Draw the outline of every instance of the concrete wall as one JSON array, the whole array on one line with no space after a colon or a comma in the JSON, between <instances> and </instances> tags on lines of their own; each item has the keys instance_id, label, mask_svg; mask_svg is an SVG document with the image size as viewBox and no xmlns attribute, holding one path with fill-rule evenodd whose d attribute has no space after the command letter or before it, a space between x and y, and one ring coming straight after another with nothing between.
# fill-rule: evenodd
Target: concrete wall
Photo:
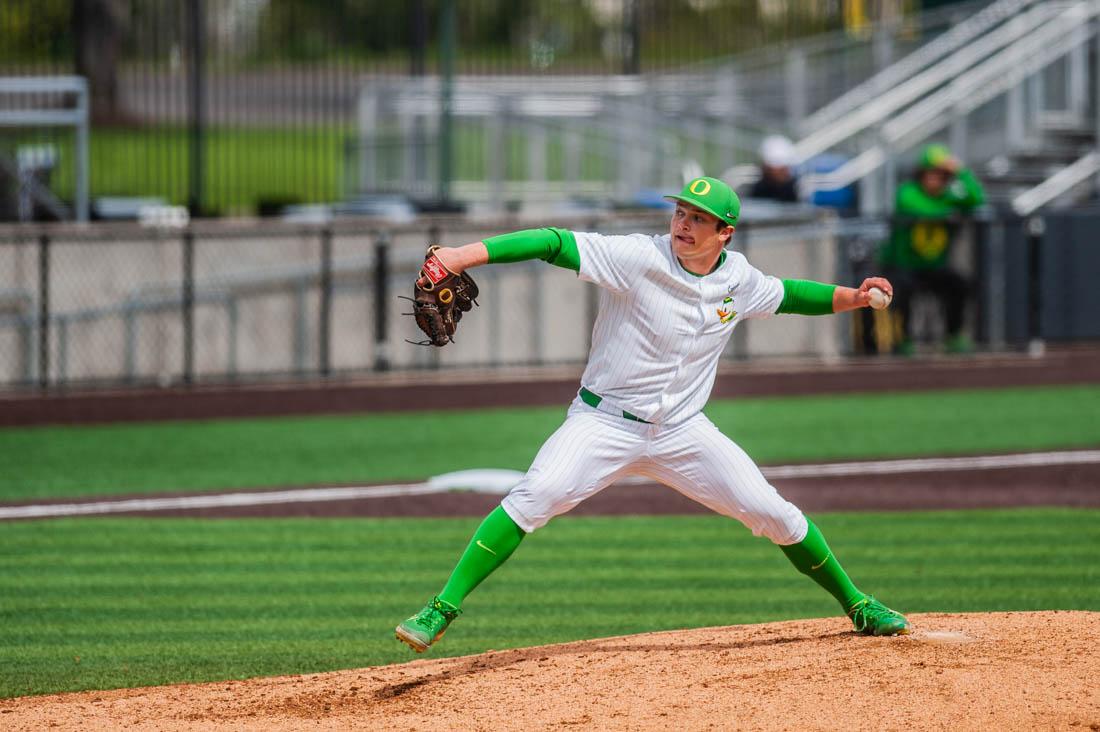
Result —
<instances>
[{"instance_id":1,"label":"concrete wall","mask_svg":"<svg viewBox=\"0 0 1100 732\"><path fill-rule=\"evenodd\" d=\"M441 243L457 246L495 233L540 225L544 222L473 222L437 220L412 226L390 226L374 221L333 223L334 290L332 304L330 363L334 371L367 371L382 354L394 368L430 368L437 364L472 365L584 362L597 293L572 272L536 261L476 270L481 307L465 316L455 344L441 350L404 343L421 337L399 295L412 295L411 283L433 226ZM156 233L133 227L92 227L50 229L50 382L139 380L172 383L182 376L184 347L181 308L183 248L180 232ZM264 222L224 222L195 228L194 369L197 378L315 371L320 363L319 340L321 231ZM38 380L38 229L0 232L0 386ZM779 276L834 280L837 245L827 223L805 221L793 226L759 228L735 234L735 247L746 243L750 260L760 269ZM816 319L782 316L747 325L729 346L731 356L812 354L829 356L838 350L838 327ZM388 339L381 348L375 343L374 252L380 237L389 241ZM559 223L568 227L612 233L666 230L666 214Z\"/></svg>"}]
</instances>

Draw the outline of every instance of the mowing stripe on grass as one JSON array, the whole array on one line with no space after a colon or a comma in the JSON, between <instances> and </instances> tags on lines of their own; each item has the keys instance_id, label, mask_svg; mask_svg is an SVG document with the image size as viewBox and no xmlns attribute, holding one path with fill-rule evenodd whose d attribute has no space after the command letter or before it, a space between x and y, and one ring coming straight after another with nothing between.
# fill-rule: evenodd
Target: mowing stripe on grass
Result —
<instances>
[{"instance_id":1,"label":"mowing stripe on grass","mask_svg":"<svg viewBox=\"0 0 1100 732\"><path fill-rule=\"evenodd\" d=\"M0 429L0 502L157 493L225 492L263 487L283 489L312 485L361 485L411 482L448 471L486 467L526 470L543 442L561 424L566 406L539 408L497 408L463 412L437 411L281 418ZM707 406L706 415L760 464L782 464L1100 448L1100 384L1079 386L716 400ZM862 415L884 415L859 435L836 426L851 424ZM446 445L450 449L424 452L423 443Z\"/></svg>"},{"instance_id":2,"label":"mowing stripe on grass","mask_svg":"<svg viewBox=\"0 0 1100 732\"><path fill-rule=\"evenodd\" d=\"M337 501L439 493L451 490L445 482L429 482L370 486L298 489L283 491L257 492L142 499L129 499L45 505L32 505L0 508L0 520L196 509ZM1011 468L1100 463L1100 450L1032 453L1001 455L776 466L761 468L768 479L830 477L856 475L877 475L960 470ZM645 478L628 478L625 482L650 482Z\"/></svg>"},{"instance_id":3,"label":"mowing stripe on grass","mask_svg":"<svg viewBox=\"0 0 1100 732\"><path fill-rule=\"evenodd\" d=\"M12 523L0 530L0 697L71 690L307 673L412 660L416 655L394 639L393 628L439 589L480 519L316 519L234 520L84 518ZM462 616L431 653L436 657L650 631L841 615L837 602L792 567L777 547L723 516L560 517L526 539L514 557L467 599ZM1069 508L899 513L822 514L813 516L856 584L903 612L955 612L1100 608L1100 510Z\"/></svg>"}]
</instances>

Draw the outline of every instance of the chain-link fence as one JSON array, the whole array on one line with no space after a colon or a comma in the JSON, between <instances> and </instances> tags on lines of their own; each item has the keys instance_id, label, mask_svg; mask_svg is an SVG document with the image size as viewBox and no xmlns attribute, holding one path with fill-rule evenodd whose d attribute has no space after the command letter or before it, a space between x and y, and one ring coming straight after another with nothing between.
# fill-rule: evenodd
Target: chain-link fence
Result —
<instances>
[{"instance_id":1,"label":"chain-link fence","mask_svg":"<svg viewBox=\"0 0 1100 732\"><path fill-rule=\"evenodd\" d=\"M182 230L156 230L133 225L41 225L0 227L0 387L53 389L69 386L247 382L280 378L317 378L390 370L584 363L596 310L597 290L568 271L536 261L477 269L481 307L464 318L455 344L439 349L409 344L422 338L400 297L408 294L428 241L456 245L539 223L513 220L482 221L441 217L398 225L375 219L340 219L311 226L256 220L244 223L203 222ZM1092 248L1071 245L1084 240L1100 214L1088 211L1049 215L1043 219L970 219L953 223L952 264L970 283L965 330L986 349L1015 348L1035 338L1071 340L1100 337L1100 297L1082 281L1098 264ZM759 212L736 232L733 246L762 271L784 277L853 284L882 270L876 254L897 223L882 219L842 219L813 209L796 209L770 221ZM826 319L775 318L736 329L726 358L797 357L829 358L843 354L889 352L897 337L884 312ZM656 213L557 220L554 225L606 233L661 232L668 228L667 215ZM931 342L943 336L943 319L933 300L915 301L916 337Z\"/></svg>"},{"instance_id":2,"label":"chain-link fence","mask_svg":"<svg viewBox=\"0 0 1100 732\"><path fill-rule=\"evenodd\" d=\"M53 387L77 384L166 384L327 375L385 369L424 369L441 365L487 366L584 362L595 311L595 290L568 272L538 261L477 271L483 307L464 319L456 344L441 350L406 343L420 338L404 301L428 240L462 244L518 226L517 222L470 223L439 218L425 224L396 226L373 221L341 221L306 227L262 222L245 225L205 224L174 232L149 230L137 226L13 228L0 232L0 381L6 387ZM798 276L829 280L835 270L836 240L833 230L807 221L803 227L743 228L738 237L760 267ZM731 354L828 354L840 348L835 337L792 319L756 334L751 328L731 346ZM613 233L664 230L666 216L572 221L571 227Z\"/></svg>"}]
</instances>

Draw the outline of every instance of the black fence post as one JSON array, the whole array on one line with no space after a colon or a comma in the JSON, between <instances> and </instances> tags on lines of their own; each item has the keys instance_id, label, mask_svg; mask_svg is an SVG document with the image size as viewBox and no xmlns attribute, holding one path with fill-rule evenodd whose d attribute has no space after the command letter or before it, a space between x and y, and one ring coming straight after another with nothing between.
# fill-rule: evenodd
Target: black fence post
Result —
<instances>
[{"instance_id":1,"label":"black fence post","mask_svg":"<svg viewBox=\"0 0 1100 732\"><path fill-rule=\"evenodd\" d=\"M423 76L426 72L426 55L428 32L428 23L425 0L412 0L411 21L410 68L409 72L411 76Z\"/></svg>"},{"instance_id":2,"label":"black fence post","mask_svg":"<svg viewBox=\"0 0 1100 732\"><path fill-rule=\"evenodd\" d=\"M39 340L38 344L39 356L39 388L45 392L49 386L49 343L50 331L49 327L50 311L49 293L50 259L49 251L50 245L50 237L44 233L39 237L39 306L38 329Z\"/></svg>"},{"instance_id":3,"label":"black fence post","mask_svg":"<svg viewBox=\"0 0 1100 732\"><path fill-rule=\"evenodd\" d=\"M374 305L375 357L374 370L379 371L387 371L390 367L387 346L387 326L389 295L388 291L389 271L388 251L389 245L386 233L380 233L375 245L374 278L374 286L375 300Z\"/></svg>"},{"instance_id":4,"label":"black fence post","mask_svg":"<svg viewBox=\"0 0 1100 732\"><path fill-rule=\"evenodd\" d=\"M204 152L205 96L204 41L204 15L203 0L188 0L187 7L188 16L189 82L190 127L189 132L189 192L188 207L192 217L202 216L204 192Z\"/></svg>"},{"instance_id":5,"label":"black fence post","mask_svg":"<svg viewBox=\"0 0 1100 732\"><path fill-rule=\"evenodd\" d=\"M451 188L453 173L454 116L453 112L454 72L456 49L457 0L443 0L441 14L439 35L440 63L440 80L439 151L439 169L438 194L439 204L445 211L451 204Z\"/></svg>"},{"instance_id":6,"label":"black fence post","mask_svg":"<svg viewBox=\"0 0 1100 732\"><path fill-rule=\"evenodd\" d=\"M319 321L319 367L322 377L329 377L331 370L331 314L333 287L333 233L331 228L326 226L321 230L320 294Z\"/></svg>"},{"instance_id":7,"label":"black fence post","mask_svg":"<svg viewBox=\"0 0 1100 732\"><path fill-rule=\"evenodd\" d=\"M1028 351L1033 355L1042 355L1044 348L1042 334L1041 312L1042 308L1041 247L1043 236L1045 232L1045 221L1040 217L1033 217L1027 221L1028 290Z\"/></svg>"},{"instance_id":8,"label":"black fence post","mask_svg":"<svg viewBox=\"0 0 1100 732\"><path fill-rule=\"evenodd\" d=\"M194 326L193 322L194 310L194 232L189 228L183 233L183 241L182 302L183 350L183 384L190 386L193 382L194 358Z\"/></svg>"},{"instance_id":9,"label":"black fence post","mask_svg":"<svg viewBox=\"0 0 1100 732\"><path fill-rule=\"evenodd\" d=\"M640 0L627 0L623 15L625 27L623 37L627 40L628 48L624 49L623 62L623 74L628 75L637 75L641 73L641 44L642 36L639 4Z\"/></svg>"},{"instance_id":10,"label":"black fence post","mask_svg":"<svg viewBox=\"0 0 1100 732\"><path fill-rule=\"evenodd\" d=\"M971 234L971 272L969 276L971 291L970 303L974 313L973 317L975 341L983 345L989 343L988 320L988 286L986 272L988 268L989 246L989 219L982 217L973 216L967 219Z\"/></svg>"}]
</instances>

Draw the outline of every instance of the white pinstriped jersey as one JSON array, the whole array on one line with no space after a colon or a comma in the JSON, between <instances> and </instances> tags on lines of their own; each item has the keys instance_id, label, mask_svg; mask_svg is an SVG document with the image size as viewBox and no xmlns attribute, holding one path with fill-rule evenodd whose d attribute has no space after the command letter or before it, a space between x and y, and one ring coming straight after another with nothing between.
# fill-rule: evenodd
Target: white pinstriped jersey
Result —
<instances>
[{"instance_id":1,"label":"white pinstriped jersey","mask_svg":"<svg viewBox=\"0 0 1100 732\"><path fill-rule=\"evenodd\" d=\"M637 234L618 236L574 232L580 259L579 278L600 285L599 309L592 335L592 346L581 384L619 408L652 423L678 423L696 414L705 406L714 383L718 361L735 326L742 320L774 314L783 300L783 282L754 268L741 253L729 252L718 270L701 277L685 271L671 250L670 236Z\"/></svg>"}]
</instances>

